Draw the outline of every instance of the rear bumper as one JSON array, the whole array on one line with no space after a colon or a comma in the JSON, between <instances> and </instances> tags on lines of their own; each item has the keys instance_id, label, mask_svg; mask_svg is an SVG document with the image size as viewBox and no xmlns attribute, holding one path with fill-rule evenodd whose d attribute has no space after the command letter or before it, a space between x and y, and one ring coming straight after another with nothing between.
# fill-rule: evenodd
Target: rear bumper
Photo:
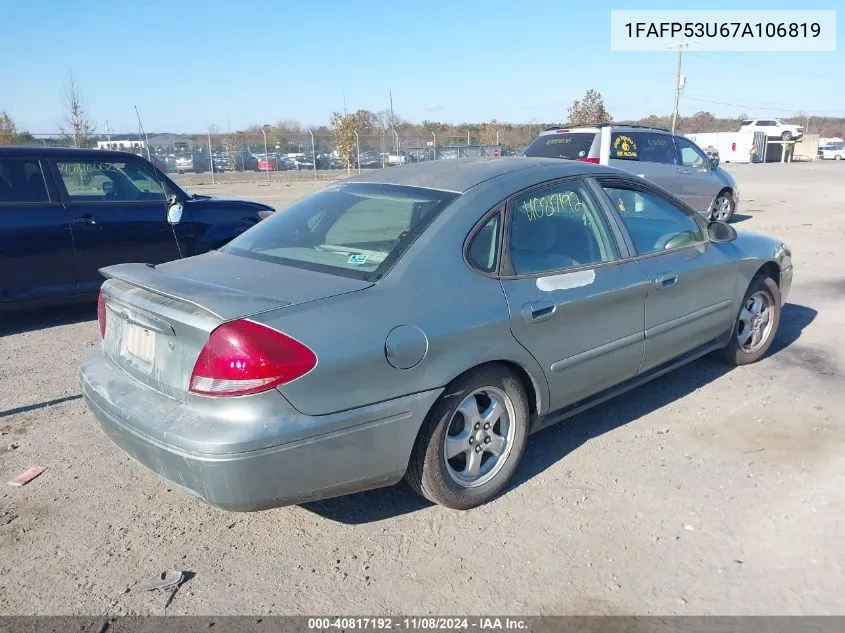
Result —
<instances>
[{"instance_id":1,"label":"rear bumper","mask_svg":"<svg viewBox=\"0 0 845 633\"><path fill-rule=\"evenodd\" d=\"M83 397L105 434L128 455L175 486L219 508L232 511L254 511L351 493L397 482L403 476L419 428L427 412L442 390L424 392L355 410L324 416L306 416L294 410L278 392L264 392L260 418L253 422L248 414L235 420L227 407L213 407L200 412L189 402L176 401L145 386L128 376L99 349L86 356L79 371ZM274 419L266 419L267 402L278 402ZM215 429L220 430L220 437L235 437L230 444L208 436ZM193 443L209 446L209 452L200 452L184 447ZM270 444L255 450L239 450L246 446ZM239 399L241 403L249 406L248 397ZM275 429L269 438L266 429ZM212 416L228 416L217 420Z\"/></svg>"}]
</instances>

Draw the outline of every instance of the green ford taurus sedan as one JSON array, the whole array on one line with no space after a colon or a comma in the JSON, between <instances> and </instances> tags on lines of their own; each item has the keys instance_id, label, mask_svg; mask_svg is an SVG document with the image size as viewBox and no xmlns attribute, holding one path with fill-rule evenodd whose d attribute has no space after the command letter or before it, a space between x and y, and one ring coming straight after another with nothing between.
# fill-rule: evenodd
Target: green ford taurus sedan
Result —
<instances>
[{"instance_id":1,"label":"green ford taurus sedan","mask_svg":"<svg viewBox=\"0 0 845 633\"><path fill-rule=\"evenodd\" d=\"M758 361L772 344L793 273L790 251L779 239L737 231L723 222L710 221L653 183L610 167L556 159L515 157L431 162L365 172L313 193L248 230L220 250L159 265L132 263L106 267L98 310L103 341L80 365L83 396L105 433L122 450L166 480L216 506L235 511L253 511L395 484L403 478L430 501L466 510L500 495L519 464L529 434L712 352L735 366Z\"/></svg>"}]
</instances>

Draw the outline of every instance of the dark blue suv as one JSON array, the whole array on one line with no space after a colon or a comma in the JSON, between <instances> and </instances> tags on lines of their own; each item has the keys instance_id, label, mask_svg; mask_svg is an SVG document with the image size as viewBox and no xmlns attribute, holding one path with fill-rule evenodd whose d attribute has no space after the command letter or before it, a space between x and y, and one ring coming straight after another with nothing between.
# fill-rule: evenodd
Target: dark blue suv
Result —
<instances>
[{"instance_id":1,"label":"dark blue suv","mask_svg":"<svg viewBox=\"0 0 845 633\"><path fill-rule=\"evenodd\" d=\"M138 262L156 264L216 249L274 212L272 207L255 202L217 199L187 193L148 161L132 153L115 151L32 147L0 147L0 310L70 302L94 298L103 280L98 269L117 263Z\"/></svg>"}]
</instances>

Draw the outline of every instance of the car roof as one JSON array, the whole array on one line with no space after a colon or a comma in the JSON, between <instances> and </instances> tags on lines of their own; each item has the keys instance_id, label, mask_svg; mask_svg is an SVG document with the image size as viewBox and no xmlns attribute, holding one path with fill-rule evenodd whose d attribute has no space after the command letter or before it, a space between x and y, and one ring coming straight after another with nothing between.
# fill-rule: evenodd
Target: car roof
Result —
<instances>
[{"instance_id":1,"label":"car roof","mask_svg":"<svg viewBox=\"0 0 845 633\"><path fill-rule=\"evenodd\" d=\"M516 157L497 157L495 158L474 158L437 160L373 170L367 170L344 179L344 182L362 182L420 187L462 193L488 180L513 172L526 170L537 167L545 168L544 179L580 175L603 174L618 174L618 170L598 165L554 158Z\"/></svg>"},{"instance_id":2,"label":"car roof","mask_svg":"<svg viewBox=\"0 0 845 633\"><path fill-rule=\"evenodd\" d=\"M556 134L561 130L567 130L571 132L591 132L596 133L603 128L611 128L614 130L644 130L662 133L671 134L671 131L661 127L634 124L618 123L598 123L593 124L570 126L562 125L549 127L542 131L539 136Z\"/></svg>"},{"instance_id":3,"label":"car roof","mask_svg":"<svg viewBox=\"0 0 845 633\"><path fill-rule=\"evenodd\" d=\"M108 150L73 148L33 146L9 146L0 148L0 158L32 158L36 159L49 157L66 158L88 158L93 157L120 160L128 158L136 158L140 155L134 153L114 150Z\"/></svg>"}]
</instances>

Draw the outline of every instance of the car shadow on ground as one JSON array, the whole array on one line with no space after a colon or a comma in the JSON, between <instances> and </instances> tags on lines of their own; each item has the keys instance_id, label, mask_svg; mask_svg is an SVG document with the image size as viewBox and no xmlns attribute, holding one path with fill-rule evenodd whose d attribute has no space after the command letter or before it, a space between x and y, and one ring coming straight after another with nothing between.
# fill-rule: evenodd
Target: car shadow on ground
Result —
<instances>
[{"instance_id":1,"label":"car shadow on ground","mask_svg":"<svg viewBox=\"0 0 845 633\"><path fill-rule=\"evenodd\" d=\"M4 313L0 313L0 337L23 333L56 326L72 324L95 320L97 320L96 301L86 301L86 302L65 306L17 311Z\"/></svg>"},{"instance_id":2,"label":"car shadow on ground","mask_svg":"<svg viewBox=\"0 0 845 633\"><path fill-rule=\"evenodd\" d=\"M730 223L733 224L740 223L752 219L753 216L744 214L734 213L730 219Z\"/></svg>"},{"instance_id":3,"label":"car shadow on ground","mask_svg":"<svg viewBox=\"0 0 845 633\"><path fill-rule=\"evenodd\" d=\"M508 492L528 481L556 463L591 439L613 430L680 399L731 371L731 367L712 358L705 357L563 422L536 433L529 438L521 463L508 487ZM420 510L433 504L415 494L404 482L393 486L306 504L300 506L324 518L347 524L364 524L383 520ZM788 304L783 308L778 334L767 356L775 355L797 341L804 329L815 319L817 312L812 308L795 304Z\"/></svg>"}]
</instances>

